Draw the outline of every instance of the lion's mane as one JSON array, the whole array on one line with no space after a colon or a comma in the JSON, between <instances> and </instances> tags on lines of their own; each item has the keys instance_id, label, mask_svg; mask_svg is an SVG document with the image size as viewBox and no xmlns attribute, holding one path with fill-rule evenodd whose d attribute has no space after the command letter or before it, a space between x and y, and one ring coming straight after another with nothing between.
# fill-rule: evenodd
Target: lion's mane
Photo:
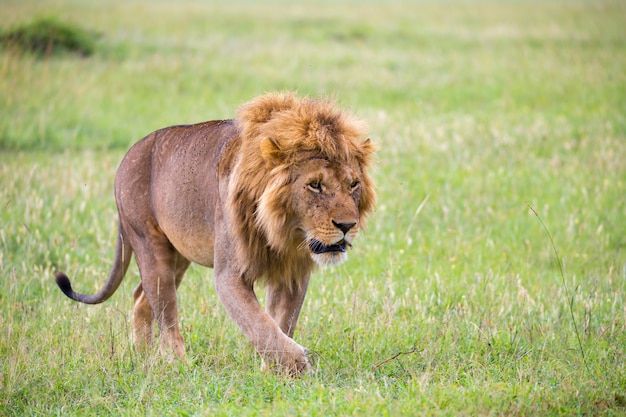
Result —
<instances>
[{"instance_id":1,"label":"lion's mane","mask_svg":"<svg viewBox=\"0 0 626 417\"><path fill-rule=\"evenodd\" d=\"M227 205L236 239L235 245L241 273L246 279L259 276L271 277L291 286L295 277L306 276L315 265L306 250L296 241L297 218L293 212L291 198L292 167L305 158L319 157L338 162L357 162L361 169L363 192L358 206L362 224L365 217L372 211L375 204L375 196L373 183L367 172L375 148L369 140L359 140L366 132L365 124L351 115L337 109L332 101L297 97L291 93L271 93L256 98L238 108L236 121L239 129L239 148L238 157L230 179Z\"/></svg>"}]
</instances>

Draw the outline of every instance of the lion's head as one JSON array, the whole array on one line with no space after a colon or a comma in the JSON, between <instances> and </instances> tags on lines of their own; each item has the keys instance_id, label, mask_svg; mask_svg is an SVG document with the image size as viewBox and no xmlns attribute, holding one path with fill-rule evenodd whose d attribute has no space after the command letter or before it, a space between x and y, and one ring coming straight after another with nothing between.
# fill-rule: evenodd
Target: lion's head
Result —
<instances>
[{"instance_id":1,"label":"lion's head","mask_svg":"<svg viewBox=\"0 0 626 417\"><path fill-rule=\"evenodd\" d=\"M362 226L365 218L372 211L375 204L374 186L367 170L375 148L369 139L360 140L366 131L362 122L336 108L331 101L300 98L288 94L266 94L239 107L237 121L241 143L241 151L232 173L228 192L233 221L239 240L239 256L241 261L256 273L266 274L274 259L280 257L285 265L277 274L291 275L305 267L310 269L314 263L320 265L339 264L347 258L346 252ZM265 259L264 266L251 264L260 259Z\"/></svg>"}]
</instances>

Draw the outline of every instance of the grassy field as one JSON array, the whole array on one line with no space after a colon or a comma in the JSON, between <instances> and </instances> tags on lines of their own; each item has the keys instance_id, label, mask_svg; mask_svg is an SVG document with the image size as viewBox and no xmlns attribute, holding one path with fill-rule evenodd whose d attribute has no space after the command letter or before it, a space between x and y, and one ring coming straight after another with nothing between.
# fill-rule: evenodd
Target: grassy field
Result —
<instances>
[{"instance_id":1,"label":"grassy field","mask_svg":"<svg viewBox=\"0 0 626 417\"><path fill-rule=\"evenodd\" d=\"M64 55L40 59L8 48L0 51L0 415L237 415L607 415L626 415L626 28L626 3L619 1L371 1L259 2L10 0L0 2L0 30L46 15L99 33L95 54L87 58ZM65 298L54 284L53 271L64 269L81 292L95 292L104 281L112 261L117 217L112 192L115 170L128 147L149 132L168 125L232 117L238 104L262 92L287 89L306 95L335 97L340 105L369 121L371 139L381 147L373 174L378 186L379 207L344 265L314 274L295 339L312 350L317 373L295 380L261 372L259 358L227 316L213 290L212 271L193 266L179 292L183 331L189 354L188 363L169 363L154 355L145 358L134 353L131 337L132 290L140 278L134 264L114 298L99 306L78 305Z\"/></svg>"}]
</instances>

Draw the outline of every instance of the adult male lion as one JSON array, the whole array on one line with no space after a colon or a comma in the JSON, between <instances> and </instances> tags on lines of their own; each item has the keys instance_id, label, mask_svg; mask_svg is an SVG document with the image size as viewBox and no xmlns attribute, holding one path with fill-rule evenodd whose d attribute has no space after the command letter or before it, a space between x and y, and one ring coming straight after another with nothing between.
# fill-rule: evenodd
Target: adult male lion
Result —
<instances>
[{"instance_id":1,"label":"adult male lion","mask_svg":"<svg viewBox=\"0 0 626 417\"><path fill-rule=\"evenodd\" d=\"M165 128L150 134L131 148L121 163L115 181L115 194L119 215L119 230L113 267L103 288L95 296L75 293L66 274L56 273L56 283L69 298L88 304L102 303L116 291L126 273L133 251L140 270L141 281L134 291L134 310L133 319L135 340L139 347L152 342L154 318L159 324L161 350L183 357L185 350L178 324L176 290L191 262L214 268L216 291L226 310L261 355L266 364L277 370L297 374L309 368L305 349L292 339L314 264L326 265L342 263L365 217L374 208L375 196L372 182L366 171L374 148L369 140L358 140L364 133L363 124L324 100L300 99L289 93L263 95L241 106L236 119ZM266 312L261 307L252 288L256 280L265 280L267 287Z\"/></svg>"}]
</instances>

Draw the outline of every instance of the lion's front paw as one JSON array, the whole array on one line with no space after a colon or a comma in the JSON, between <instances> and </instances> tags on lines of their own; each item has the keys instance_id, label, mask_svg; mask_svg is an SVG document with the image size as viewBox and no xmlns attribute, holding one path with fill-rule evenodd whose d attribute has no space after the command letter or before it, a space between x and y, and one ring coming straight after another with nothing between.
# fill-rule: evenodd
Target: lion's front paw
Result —
<instances>
[{"instance_id":1,"label":"lion's front paw","mask_svg":"<svg viewBox=\"0 0 626 417\"><path fill-rule=\"evenodd\" d=\"M308 349L307 349L292 341L281 350L261 352L263 359L262 366L262 370L266 371L270 370L277 373L283 373L292 376L299 376L311 372L311 366L307 358Z\"/></svg>"}]
</instances>

